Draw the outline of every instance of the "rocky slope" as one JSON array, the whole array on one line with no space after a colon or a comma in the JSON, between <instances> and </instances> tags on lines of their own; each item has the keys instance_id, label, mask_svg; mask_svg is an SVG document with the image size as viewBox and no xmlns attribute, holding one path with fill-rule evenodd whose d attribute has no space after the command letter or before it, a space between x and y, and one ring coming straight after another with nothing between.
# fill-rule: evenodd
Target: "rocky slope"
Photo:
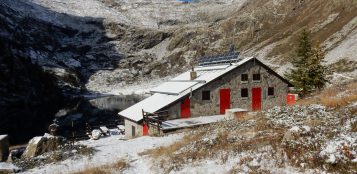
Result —
<instances>
[{"instance_id":1,"label":"rocky slope","mask_svg":"<svg viewBox=\"0 0 357 174\"><path fill-rule=\"evenodd\" d=\"M283 74L288 66L296 43L296 37L303 28L308 28L312 30L314 41L323 44L327 52L326 59L328 64L333 65L334 69L355 78L355 59L354 55L357 51L356 37L357 29L356 23L357 17L356 2L351 0L336 1L332 0L327 1L249 0L201 0L194 3L182 3L175 0L164 1L156 0L89 0L69 1L59 0L55 1L43 0L9 1L1 1L3 27L7 26L5 30L9 33L23 32L26 38L23 44L26 49L22 54L29 55L33 61L54 72L64 85L78 90L87 88L92 91L103 92L119 91L128 85L136 82L141 83L153 78L157 79L183 71L195 63L200 56L225 52L233 42L245 56L256 56ZM339 66L353 66L348 68L336 68L335 63Z\"/></svg>"},{"instance_id":2,"label":"rocky slope","mask_svg":"<svg viewBox=\"0 0 357 174\"><path fill-rule=\"evenodd\" d=\"M102 0L102 5L110 8L114 14L120 14L131 22L129 25L135 25L144 28L163 30L172 33L169 37L150 49L146 49L133 53L136 57L121 62L121 69L129 68L127 72L129 79L144 80L143 76L158 78L188 69L190 65L195 63L200 56L226 52L232 43L236 45L238 50L242 52L244 56L255 56L262 60L282 74L291 66L290 61L293 55L299 33L305 28L310 29L315 44L320 43L326 51L326 62L335 72L333 82L356 77L356 59L355 54L357 50L356 36L357 32L357 18L356 1L345 0L339 1L330 0L326 1L320 0L316 1L260 0L226 0L216 1L202 0L197 3L181 3L174 1L150 1L138 0L134 1ZM113 71L98 71L88 83L87 87L94 90L109 91L116 90L125 87L126 83L117 79L109 78L109 82L104 82L101 78L110 76L119 77L124 75L120 69ZM142 66L149 70L150 74L140 73L143 67L127 66L126 61L140 62L146 59L150 57L149 61L157 62L158 66Z\"/></svg>"}]
</instances>

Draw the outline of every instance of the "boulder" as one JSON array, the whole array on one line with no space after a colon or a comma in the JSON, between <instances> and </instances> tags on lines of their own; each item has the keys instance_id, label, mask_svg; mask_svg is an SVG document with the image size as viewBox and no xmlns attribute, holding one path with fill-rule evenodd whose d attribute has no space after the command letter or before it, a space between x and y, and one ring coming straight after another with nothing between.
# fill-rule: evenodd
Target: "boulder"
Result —
<instances>
[{"instance_id":1,"label":"boulder","mask_svg":"<svg viewBox=\"0 0 357 174\"><path fill-rule=\"evenodd\" d=\"M8 157L9 153L9 144L8 135L0 135L0 162L6 161Z\"/></svg>"},{"instance_id":2,"label":"boulder","mask_svg":"<svg viewBox=\"0 0 357 174\"><path fill-rule=\"evenodd\" d=\"M98 140L102 134L102 132L98 129L94 129L93 131L92 129L91 136L92 134L91 138L94 140Z\"/></svg>"},{"instance_id":3,"label":"boulder","mask_svg":"<svg viewBox=\"0 0 357 174\"><path fill-rule=\"evenodd\" d=\"M46 152L54 151L58 149L60 147L58 146L64 145L65 141L65 138L63 137L46 135L44 136L39 136L35 137L30 140L28 145L25 151L22 156L24 158L28 158L35 157L42 154Z\"/></svg>"},{"instance_id":4,"label":"boulder","mask_svg":"<svg viewBox=\"0 0 357 174\"><path fill-rule=\"evenodd\" d=\"M311 130L312 129L308 126L294 126L288 130L284 133L283 141L294 141L298 139L303 136L308 135Z\"/></svg>"}]
</instances>

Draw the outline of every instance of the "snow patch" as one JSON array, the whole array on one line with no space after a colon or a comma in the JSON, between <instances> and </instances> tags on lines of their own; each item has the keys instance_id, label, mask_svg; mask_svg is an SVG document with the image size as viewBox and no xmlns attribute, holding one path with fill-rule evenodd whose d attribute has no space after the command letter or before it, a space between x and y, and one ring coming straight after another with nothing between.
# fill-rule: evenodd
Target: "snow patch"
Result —
<instances>
[{"instance_id":1,"label":"snow patch","mask_svg":"<svg viewBox=\"0 0 357 174\"><path fill-rule=\"evenodd\" d=\"M111 136L97 140L91 140L81 141L77 144L82 144L95 149L96 151L93 156L73 159L69 159L58 163L48 164L41 167L35 168L23 173L31 173L35 174L44 173L72 173L77 171L84 170L85 168L98 166L111 164L116 161L123 159L127 159L129 161L136 161L142 158L137 154L145 150L162 146L166 146L171 144L182 138L183 134L172 134L167 136L161 137L152 137L146 136L128 140L122 140L122 136ZM135 170L131 168L129 171L123 173L136 173L133 171L142 171L138 173L148 173L151 163L144 159L142 159L140 165L139 164L135 166Z\"/></svg>"}]
</instances>

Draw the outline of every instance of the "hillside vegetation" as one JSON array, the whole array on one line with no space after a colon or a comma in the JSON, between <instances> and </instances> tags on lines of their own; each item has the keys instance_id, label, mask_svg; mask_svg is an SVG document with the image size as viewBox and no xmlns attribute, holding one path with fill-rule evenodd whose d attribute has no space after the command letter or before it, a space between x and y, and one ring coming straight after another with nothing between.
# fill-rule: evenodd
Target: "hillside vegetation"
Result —
<instances>
[{"instance_id":1,"label":"hillside vegetation","mask_svg":"<svg viewBox=\"0 0 357 174\"><path fill-rule=\"evenodd\" d=\"M307 100L303 100L297 105L290 107L275 107L266 111L248 115L241 119L234 121L230 120L192 130L186 132L183 139L169 146L146 151L141 155L147 155L154 161L153 168L164 173L177 172L188 172L199 173L203 171L214 171L218 173L236 173L240 172L249 173L319 173L323 172L342 173L354 173L357 168L356 162L357 158L357 104L357 92L355 88L356 83L350 84L328 89L322 93ZM342 101L338 106L336 100ZM312 100L320 104L312 104Z\"/></svg>"}]
</instances>

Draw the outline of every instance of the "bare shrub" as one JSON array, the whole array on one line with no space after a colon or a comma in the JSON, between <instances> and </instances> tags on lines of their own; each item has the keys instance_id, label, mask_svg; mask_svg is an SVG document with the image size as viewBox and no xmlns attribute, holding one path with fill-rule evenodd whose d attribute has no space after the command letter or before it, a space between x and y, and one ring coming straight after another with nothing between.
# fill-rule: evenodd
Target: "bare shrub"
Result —
<instances>
[{"instance_id":1,"label":"bare shrub","mask_svg":"<svg viewBox=\"0 0 357 174\"><path fill-rule=\"evenodd\" d=\"M129 165L127 161L123 160L120 160L114 163L109 165L105 165L96 167L89 167L81 171L79 171L72 174L109 174L114 172L115 171L122 171L127 168L129 167Z\"/></svg>"},{"instance_id":2,"label":"bare shrub","mask_svg":"<svg viewBox=\"0 0 357 174\"><path fill-rule=\"evenodd\" d=\"M334 86L326 89L317 94L312 97L304 99L299 100L296 104L300 105L304 105L317 104L315 103L321 104L329 108L340 108L348 105L354 102L357 102L357 82L352 82L350 83L345 84L338 86ZM341 92L345 92L342 95Z\"/></svg>"}]
</instances>

